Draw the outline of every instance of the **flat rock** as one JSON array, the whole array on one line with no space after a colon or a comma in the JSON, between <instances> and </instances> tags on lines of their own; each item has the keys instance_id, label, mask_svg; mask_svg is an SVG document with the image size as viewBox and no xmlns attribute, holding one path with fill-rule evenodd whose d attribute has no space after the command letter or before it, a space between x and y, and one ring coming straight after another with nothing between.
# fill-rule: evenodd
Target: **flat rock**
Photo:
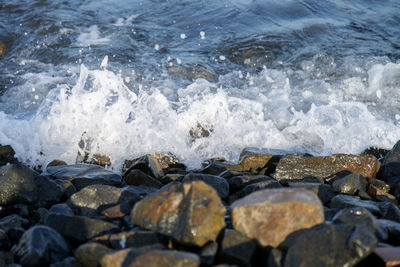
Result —
<instances>
[{"instance_id":1,"label":"flat rock","mask_svg":"<svg viewBox=\"0 0 400 267\"><path fill-rule=\"evenodd\" d=\"M110 253L114 252L113 250L101 244L94 242L89 242L91 243L86 243L81 245L75 250L74 255L78 262L84 267L98 267L103 256Z\"/></svg>"},{"instance_id":2,"label":"flat rock","mask_svg":"<svg viewBox=\"0 0 400 267\"><path fill-rule=\"evenodd\" d=\"M284 265L285 267L298 266L353 266L373 252L377 245L378 241L372 232L364 225L330 224L320 224L304 231L303 233L299 233L290 246L287 252Z\"/></svg>"},{"instance_id":3,"label":"flat rock","mask_svg":"<svg viewBox=\"0 0 400 267\"><path fill-rule=\"evenodd\" d=\"M131 205L125 202L123 202L110 207L105 209L101 211L101 215L102 215L110 219L116 219L121 218L130 214L131 210Z\"/></svg>"},{"instance_id":4,"label":"flat rock","mask_svg":"<svg viewBox=\"0 0 400 267\"><path fill-rule=\"evenodd\" d=\"M227 198L229 195L229 185L227 181L225 179L218 176L211 175L205 174L193 173L186 174L182 182L198 181L202 181L211 186L217 191L218 195L222 198Z\"/></svg>"},{"instance_id":5,"label":"flat rock","mask_svg":"<svg viewBox=\"0 0 400 267\"><path fill-rule=\"evenodd\" d=\"M0 166L4 165L8 163L17 163L18 161L15 157L15 152L11 146L9 145L4 146L0 145ZM1 46L1 42L0 45ZM0 49L1 51L1 48Z\"/></svg>"},{"instance_id":6,"label":"flat rock","mask_svg":"<svg viewBox=\"0 0 400 267\"><path fill-rule=\"evenodd\" d=\"M185 175L183 174L167 174L160 179L160 180L163 184L167 184L171 182L177 182L182 181Z\"/></svg>"},{"instance_id":7,"label":"flat rock","mask_svg":"<svg viewBox=\"0 0 400 267\"><path fill-rule=\"evenodd\" d=\"M101 267L119 267L126 266L137 267L141 266L152 267L157 267L161 266L170 267L180 266L191 267L196 267L200 265L200 261L197 255L192 253L172 250L153 250L146 253L139 254L136 250L132 249L128 249L124 250L121 250L115 253L106 255L102 258L101 263Z\"/></svg>"},{"instance_id":8,"label":"flat rock","mask_svg":"<svg viewBox=\"0 0 400 267\"><path fill-rule=\"evenodd\" d=\"M367 182L366 178L362 176L358 173L352 173L342 178L335 180L332 184L333 188L335 189L339 192L345 194L351 195L355 195L359 192L361 191L365 192L367 188Z\"/></svg>"},{"instance_id":9,"label":"flat rock","mask_svg":"<svg viewBox=\"0 0 400 267\"><path fill-rule=\"evenodd\" d=\"M108 185L102 185L96 184L87 186L74 194L69 198L68 203L77 215L92 217L94 217L99 214L103 210L119 203L129 203L132 207L135 202L141 199L141 196L134 191L129 189L131 187L119 188Z\"/></svg>"},{"instance_id":10,"label":"flat rock","mask_svg":"<svg viewBox=\"0 0 400 267\"><path fill-rule=\"evenodd\" d=\"M19 260L22 265L27 266L42 266L64 259L70 252L70 247L67 241L58 233L49 227L41 225L36 225L25 232L22 236L19 242L12 250L12 251Z\"/></svg>"},{"instance_id":11,"label":"flat rock","mask_svg":"<svg viewBox=\"0 0 400 267\"><path fill-rule=\"evenodd\" d=\"M324 209L319 199L314 193L301 189L283 188L281 189L267 189L255 192L241 199L234 202L231 206L231 214L233 227L237 230L245 234L250 238L255 238L264 246L269 246L276 247L285 240L288 235L295 231L302 229L309 228L324 221Z\"/></svg>"},{"instance_id":12,"label":"flat rock","mask_svg":"<svg viewBox=\"0 0 400 267\"><path fill-rule=\"evenodd\" d=\"M273 177L279 181L286 179L300 179L306 177L316 177L320 179L328 178L341 171L348 171L354 173L359 173L363 176L373 178L375 177L380 167L379 163L375 157L370 155L358 155L336 154L330 156L310 157L306 157L296 154L290 154L283 157L279 162Z\"/></svg>"},{"instance_id":13,"label":"flat rock","mask_svg":"<svg viewBox=\"0 0 400 267\"><path fill-rule=\"evenodd\" d=\"M135 169L134 169L130 171L128 175L127 175L123 178L127 185L141 185L158 188L161 188L163 185L160 181L145 173L139 170Z\"/></svg>"},{"instance_id":14,"label":"flat rock","mask_svg":"<svg viewBox=\"0 0 400 267\"><path fill-rule=\"evenodd\" d=\"M289 183L288 186L292 188L302 188L306 190L310 191L316 194L324 205L330 202L331 200L335 195L334 190L331 185L326 184L316 183L299 183L295 182L297 183Z\"/></svg>"},{"instance_id":15,"label":"flat rock","mask_svg":"<svg viewBox=\"0 0 400 267\"><path fill-rule=\"evenodd\" d=\"M171 237L181 243L199 246L202 246L210 241L215 241L219 233L225 226L224 218L226 210L216 192L212 187L201 181L194 181L185 183L168 186L138 202L134 207L131 214L133 224Z\"/></svg>"},{"instance_id":16,"label":"flat rock","mask_svg":"<svg viewBox=\"0 0 400 267\"><path fill-rule=\"evenodd\" d=\"M396 205L390 202L382 202L378 204L381 211L381 218L390 220L398 222L400 222L400 208Z\"/></svg>"},{"instance_id":17,"label":"flat rock","mask_svg":"<svg viewBox=\"0 0 400 267\"><path fill-rule=\"evenodd\" d=\"M222 160L216 159L210 159L203 162L202 163L203 167L202 169L197 172L199 172L203 174L217 175L217 176L227 170L226 168L225 159L220 159Z\"/></svg>"},{"instance_id":18,"label":"flat rock","mask_svg":"<svg viewBox=\"0 0 400 267\"><path fill-rule=\"evenodd\" d=\"M218 257L218 262L222 262L239 266L251 266L252 264L253 257L256 253L257 245L254 240L249 238L244 234L238 231L234 230L226 230L223 237L220 250Z\"/></svg>"},{"instance_id":19,"label":"flat rock","mask_svg":"<svg viewBox=\"0 0 400 267\"><path fill-rule=\"evenodd\" d=\"M358 207L367 209L370 212L374 215L380 216L381 215L381 211L378 204L376 202L368 200L361 200L349 195L336 195L336 196L332 198L330 205L331 208L340 208L340 209L352 207Z\"/></svg>"},{"instance_id":20,"label":"flat rock","mask_svg":"<svg viewBox=\"0 0 400 267\"><path fill-rule=\"evenodd\" d=\"M109 170L107 170L102 167L97 165L83 164L76 164L72 165L51 166L46 169L49 174L53 176L57 179L63 179L71 181L71 182L78 191L86 186L94 184L100 184L117 186L121 185L123 181L121 176Z\"/></svg>"},{"instance_id":21,"label":"flat rock","mask_svg":"<svg viewBox=\"0 0 400 267\"><path fill-rule=\"evenodd\" d=\"M231 165L227 165L226 168L232 171L249 172L253 174L265 174L268 169L275 166L273 165L278 162L282 156L287 151L272 149L245 148L241 153L238 164Z\"/></svg>"},{"instance_id":22,"label":"flat rock","mask_svg":"<svg viewBox=\"0 0 400 267\"><path fill-rule=\"evenodd\" d=\"M46 225L52 228L64 236L73 240L84 242L97 236L105 233L118 231L118 226L114 224L100 220L90 218L82 216L72 216L61 214L54 213L50 213L47 217L46 221Z\"/></svg>"}]
</instances>

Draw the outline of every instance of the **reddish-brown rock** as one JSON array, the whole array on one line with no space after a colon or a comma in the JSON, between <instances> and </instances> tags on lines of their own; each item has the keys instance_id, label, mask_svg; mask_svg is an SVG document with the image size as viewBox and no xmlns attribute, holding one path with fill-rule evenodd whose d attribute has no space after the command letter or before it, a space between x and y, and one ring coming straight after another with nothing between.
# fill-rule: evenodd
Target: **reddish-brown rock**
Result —
<instances>
[{"instance_id":1,"label":"reddish-brown rock","mask_svg":"<svg viewBox=\"0 0 400 267\"><path fill-rule=\"evenodd\" d=\"M167 187L155 194L151 195L140 201L134 207L131 214L132 223L139 226L171 237L181 243L199 246L202 246L210 241L215 241L219 233L225 226L224 216L226 211L216 191L210 186L201 181L192 181L194 182L175 184Z\"/></svg>"},{"instance_id":2,"label":"reddish-brown rock","mask_svg":"<svg viewBox=\"0 0 400 267\"><path fill-rule=\"evenodd\" d=\"M268 246L277 247L291 233L301 229L309 228L324 221L324 212L323 207L318 197L313 192L302 189L283 188L281 189L267 189L253 193L243 198L236 201L231 205L232 223L235 229L247 235L248 237L257 239L263 246Z\"/></svg>"},{"instance_id":3,"label":"reddish-brown rock","mask_svg":"<svg viewBox=\"0 0 400 267\"><path fill-rule=\"evenodd\" d=\"M279 181L286 179L301 179L305 177L314 177L322 179L332 176L337 173L343 171L348 171L354 173L358 173L365 177L375 178L380 166L378 161L373 155L358 155L336 154L328 156L310 157L303 157L302 155L294 154L285 155L279 162L273 177Z\"/></svg>"}]
</instances>

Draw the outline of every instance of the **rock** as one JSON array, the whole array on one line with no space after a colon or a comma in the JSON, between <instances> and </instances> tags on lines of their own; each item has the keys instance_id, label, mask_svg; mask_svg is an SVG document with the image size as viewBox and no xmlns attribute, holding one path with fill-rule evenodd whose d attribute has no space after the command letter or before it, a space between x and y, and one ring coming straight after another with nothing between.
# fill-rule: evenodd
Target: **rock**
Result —
<instances>
[{"instance_id":1,"label":"rock","mask_svg":"<svg viewBox=\"0 0 400 267\"><path fill-rule=\"evenodd\" d=\"M192 127L189 131L189 136L191 137L190 141L193 143L196 139L202 138L206 138L210 136L214 130L214 126L213 125L209 125L203 124L203 125L198 122L196 126L197 127Z\"/></svg>"},{"instance_id":2,"label":"rock","mask_svg":"<svg viewBox=\"0 0 400 267\"><path fill-rule=\"evenodd\" d=\"M137 257L144 254L144 252L140 250L132 248L128 249L126 249L120 250L116 252L107 254L103 256L100 262L101 267L114 267L135 266L132 264Z\"/></svg>"},{"instance_id":3,"label":"rock","mask_svg":"<svg viewBox=\"0 0 400 267\"><path fill-rule=\"evenodd\" d=\"M179 159L171 153L166 154L149 154L133 160L125 162L125 166L129 169L125 172L124 177L129 174L132 170L137 169L141 171L158 179L162 178L168 171L168 169L175 168L187 169L182 163L179 163Z\"/></svg>"},{"instance_id":4,"label":"rock","mask_svg":"<svg viewBox=\"0 0 400 267\"><path fill-rule=\"evenodd\" d=\"M218 251L218 243L216 242L210 242L201 248L201 249L197 254L199 255L200 259L200 264L203 266L214 266L214 262Z\"/></svg>"},{"instance_id":5,"label":"rock","mask_svg":"<svg viewBox=\"0 0 400 267\"><path fill-rule=\"evenodd\" d=\"M245 148L241 153L238 164L232 165L228 165L225 167L229 170L243 172L250 172L253 174L263 174L272 172L275 168L275 164L281 159L282 155L287 152L281 150L267 149L249 148Z\"/></svg>"},{"instance_id":6,"label":"rock","mask_svg":"<svg viewBox=\"0 0 400 267\"><path fill-rule=\"evenodd\" d=\"M302 188L306 190L310 191L316 194L324 205L330 202L331 200L335 195L333 188L329 185L328 184L314 183L300 183L294 182L296 183L289 183L288 186L292 188Z\"/></svg>"},{"instance_id":7,"label":"rock","mask_svg":"<svg viewBox=\"0 0 400 267\"><path fill-rule=\"evenodd\" d=\"M60 160L58 160L57 159L52 161L47 165L47 167L62 166L64 166L68 164L64 161Z\"/></svg>"},{"instance_id":8,"label":"rock","mask_svg":"<svg viewBox=\"0 0 400 267\"><path fill-rule=\"evenodd\" d=\"M61 261L54 263L50 264L50 266L48 267L67 267L65 266L72 267L82 267L82 265L73 257L67 257Z\"/></svg>"},{"instance_id":9,"label":"rock","mask_svg":"<svg viewBox=\"0 0 400 267\"><path fill-rule=\"evenodd\" d=\"M130 214L131 210L131 205L125 202L123 202L105 209L101 211L101 215L102 215L110 219L116 219L121 218Z\"/></svg>"},{"instance_id":10,"label":"rock","mask_svg":"<svg viewBox=\"0 0 400 267\"><path fill-rule=\"evenodd\" d=\"M378 243L378 241L365 225L330 224L320 224L304 231L303 233L298 233L298 237L294 239L287 252L284 265L285 267L298 266L353 266L373 252Z\"/></svg>"},{"instance_id":11,"label":"rock","mask_svg":"<svg viewBox=\"0 0 400 267\"><path fill-rule=\"evenodd\" d=\"M62 214L67 215L73 216L74 214L71 208L65 203L59 203L61 204L56 204L50 207L49 212Z\"/></svg>"},{"instance_id":12,"label":"rock","mask_svg":"<svg viewBox=\"0 0 400 267\"><path fill-rule=\"evenodd\" d=\"M235 229L245 234L250 238L255 238L264 246L269 246L276 247L285 240L288 235L295 231L311 227L324 221L324 212L322 204L316 195L312 192L301 189L281 188L283 189L267 189L253 193L241 199L236 201L231 205L232 223Z\"/></svg>"},{"instance_id":13,"label":"rock","mask_svg":"<svg viewBox=\"0 0 400 267\"><path fill-rule=\"evenodd\" d=\"M10 245L10 241L6 233L3 229L0 229L0 251L3 250L9 250L11 243Z\"/></svg>"},{"instance_id":14,"label":"rock","mask_svg":"<svg viewBox=\"0 0 400 267\"><path fill-rule=\"evenodd\" d=\"M100 262L103 256L110 253L114 252L113 250L105 246L98 243L92 242L88 243L86 243L79 246L75 251L74 255L77 261L84 267L96 267L100 265Z\"/></svg>"},{"instance_id":15,"label":"rock","mask_svg":"<svg viewBox=\"0 0 400 267\"><path fill-rule=\"evenodd\" d=\"M224 160L220 161L220 160L211 159L203 162L202 165L205 167L199 171L200 173L204 174L217 175L217 176L225 171L226 171L226 165L224 162Z\"/></svg>"},{"instance_id":16,"label":"rock","mask_svg":"<svg viewBox=\"0 0 400 267\"><path fill-rule=\"evenodd\" d=\"M154 194L136 203L131 213L132 223L139 226L171 237L181 243L198 246L202 246L211 241L215 241L219 233L225 226L224 217L226 210L214 189L208 185L201 181L194 181L189 183L175 184L166 187Z\"/></svg>"},{"instance_id":17,"label":"rock","mask_svg":"<svg viewBox=\"0 0 400 267\"><path fill-rule=\"evenodd\" d=\"M264 181L268 181L273 180L271 177L264 175L239 175L241 176L236 176L231 178L228 180L229 186L231 193L233 193L241 190L250 184Z\"/></svg>"},{"instance_id":18,"label":"rock","mask_svg":"<svg viewBox=\"0 0 400 267\"><path fill-rule=\"evenodd\" d=\"M338 195L333 198L332 199L330 205L331 208L338 208L340 209L352 207L358 207L367 209L370 212L374 215L378 216L382 215L379 207L378 204L372 201L368 200L361 200L351 196L345 195Z\"/></svg>"},{"instance_id":19,"label":"rock","mask_svg":"<svg viewBox=\"0 0 400 267\"><path fill-rule=\"evenodd\" d=\"M26 227L29 225L29 220L26 219L16 214L13 214L0 219L0 228L6 230L10 228L17 227L25 228Z\"/></svg>"},{"instance_id":20,"label":"rock","mask_svg":"<svg viewBox=\"0 0 400 267\"><path fill-rule=\"evenodd\" d=\"M390 220L383 219L379 219L378 222L380 228L387 232L388 236L387 240L384 240L387 242L392 245L396 246L400 246L400 223L394 222Z\"/></svg>"},{"instance_id":21,"label":"rock","mask_svg":"<svg viewBox=\"0 0 400 267\"><path fill-rule=\"evenodd\" d=\"M25 232L22 236L19 242L12 250L16 257L19 258L19 262L25 266L43 266L63 259L70 251L70 247L66 240L58 233L49 227L41 225L36 225Z\"/></svg>"},{"instance_id":22,"label":"rock","mask_svg":"<svg viewBox=\"0 0 400 267\"><path fill-rule=\"evenodd\" d=\"M382 214L381 218L390 220L398 222L400 222L400 208L390 202L383 202L378 204Z\"/></svg>"},{"instance_id":23,"label":"rock","mask_svg":"<svg viewBox=\"0 0 400 267\"><path fill-rule=\"evenodd\" d=\"M198 181L202 181L211 186L217 191L218 195L222 198L227 198L229 195L229 186L228 182L224 179L220 177L212 175L204 174L192 173L186 174L182 182Z\"/></svg>"},{"instance_id":24,"label":"rock","mask_svg":"<svg viewBox=\"0 0 400 267\"><path fill-rule=\"evenodd\" d=\"M62 179L55 179L54 182L55 182L62 187L61 188L62 199L67 199L77 191L75 187L70 181Z\"/></svg>"},{"instance_id":25,"label":"rock","mask_svg":"<svg viewBox=\"0 0 400 267\"><path fill-rule=\"evenodd\" d=\"M182 181L185 175L183 174L168 174L164 176L159 180L164 184L167 184L171 182L178 182Z\"/></svg>"},{"instance_id":26,"label":"rock","mask_svg":"<svg viewBox=\"0 0 400 267\"><path fill-rule=\"evenodd\" d=\"M96 217L103 210L117 204L126 202L133 206L134 203L141 199L139 195L128 187L123 188L119 188L108 185L95 184L87 186L81 190L72 195L68 201L68 205L74 210L77 215L92 217Z\"/></svg>"},{"instance_id":27,"label":"rock","mask_svg":"<svg viewBox=\"0 0 400 267\"><path fill-rule=\"evenodd\" d=\"M235 194L229 199L231 200L244 197L254 192L269 188L269 189L276 188L282 188L282 185L274 179L270 178L271 179L266 179L263 181L255 182L257 183L252 183L248 185L243 189Z\"/></svg>"},{"instance_id":28,"label":"rock","mask_svg":"<svg viewBox=\"0 0 400 267\"><path fill-rule=\"evenodd\" d=\"M396 197L386 192L371 184L369 184L368 189L368 194L373 197L377 201L384 202L386 201L391 202L396 205L398 204Z\"/></svg>"},{"instance_id":29,"label":"rock","mask_svg":"<svg viewBox=\"0 0 400 267\"><path fill-rule=\"evenodd\" d=\"M219 176L222 178L223 178L229 181L232 177L246 175L251 175L251 174L247 172L243 172L227 170L223 172L218 175Z\"/></svg>"},{"instance_id":30,"label":"rock","mask_svg":"<svg viewBox=\"0 0 400 267\"><path fill-rule=\"evenodd\" d=\"M305 157L295 154L290 154L283 157L279 162L273 177L279 181L285 179L300 179L306 177L315 177L321 179L327 178L341 171L349 171L353 173L360 173L362 176L367 177L374 178L379 169L380 165L375 157L370 155L355 155L335 154L330 156L312 157Z\"/></svg>"},{"instance_id":31,"label":"rock","mask_svg":"<svg viewBox=\"0 0 400 267\"><path fill-rule=\"evenodd\" d=\"M199 257L195 254L187 252L178 251L170 250L153 250L146 253L140 255L136 250L130 249L122 250L112 254L105 255L101 261L101 267L119 267L126 266L137 267L141 266L152 267L160 267L158 266L169 267L181 266L190 267L195 267L199 266L200 262Z\"/></svg>"},{"instance_id":32,"label":"rock","mask_svg":"<svg viewBox=\"0 0 400 267\"><path fill-rule=\"evenodd\" d=\"M55 166L47 167L47 172L51 175L58 179L62 179L71 181L71 182L78 191L86 186L94 184L102 184L107 185L118 186L122 184L122 177L119 175L109 170L107 170L102 167L96 165L82 164L74 164L76 165L59 166Z\"/></svg>"},{"instance_id":33,"label":"rock","mask_svg":"<svg viewBox=\"0 0 400 267\"><path fill-rule=\"evenodd\" d=\"M11 146L9 145L4 146L0 145L0 166L5 165L8 163L17 163L18 161L15 157L15 152ZM1 55L1 41L0 43L0 57Z\"/></svg>"},{"instance_id":34,"label":"rock","mask_svg":"<svg viewBox=\"0 0 400 267\"><path fill-rule=\"evenodd\" d=\"M125 182L129 185L141 185L158 188L161 188L163 185L160 181L150 176L139 170L135 169L131 170L128 175L123 178Z\"/></svg>"},{"instance_id":35,"label":"rock","mask_svg":"<svg viewBox=\"0 0 400 267\"><path fill-rule=\"evenodd\" d=\"M32 204L33 202L37 201L39 197L37 191L39 190L36 185L35 181L38 176L38 173L30 169L29 167L17 164L11 164L0 167L0 205L8 205L22 203Z\"/></svg>"},{"instance_id":36,"label":"rock","mask_svg":"<svg viewBox=\"0 0 400 267\"><path fill-rule=\"evenodd\" d=\"M374 253L382 260L386 267L387 266L400 266L400 247L379 247L374 250Z\"/></svg>"},{"instance_id":37,"label":"rock","mask_svg":"<svg viewBox=\"0 0 400 267\"><path fill-rule=\"evenodd\" d=\"M174 75L178 74L191 81L193 81L197 79L204 79L210 82L215 82L216 80L216 74L211 71L213 70L210 70L200 65L196 64L197 65L185 66L178 65L176 66L171 66L167 68L167 70L170 75Z\"/></svg>"},{"instance_id":38,"label":"rock","mask_svg":"<svg viewBox=\"0 0 400 267\"><path fill-rule=\"evenodd\" d=\"M389 193L390 189L390 185L386 183L383 181L376 179L371 178L367 178L367 180L370 186L374 186L375 188L381 192L385 193Z\"/></svg>"},{"instance_id":39,"label":"rock","mask_svg":"<svg viewBox=\"0 0 400 267\"><path fill-rule=\"evenodd\" d=\"M333 188L337 190L339 192L345 194L351 195L355 195L359 192L361 191L365 192L367 188L367 182L366 178L365 178L358 173L352 173L342 178L335 180L332 184Z\"/></svg>"},{"instance_id":40,"label":"rock","mask_svg":"<svg viewBox=\"0 0 400 267\"><path fill-rule=\"evenodd\" d=\"M390 151L388 150L376 147L370 147L366 149L360 154L372 155L374 156L378 159L380 163L383 162L384 158L387 154Z\"/></svg>"},{"instance_id":41,"label":"rock","mask_svg":"<svg viewBox=\"0 0 400 267\"><path fill-rule=\"evenodd\" d=\"M385 158L382 167L381 173L381 177L388 178L394 176L400 176L400 139L393 147L385 156Z\"/></svg>"},{"instance_id":42,"label":"rock","mask_svg":"<svg viewBox=\"0 0 400 267\"><path fill-rule=\"evenodd\" d=\"M117 225L107 222L100 220L93 219L81 216L70 216L62 214L50 213L46 220L46 225L52 228L64 236L73 240L84 242L96 236L109 232L113 232L118 231Z\"/></svg>"},{"instance_id":43,"label":"rock","mask_svg":"<svg viewBox=\"0 0 400 267\"><path fill-rule=\"evenodd\" d=\"M167 246L167 240L159 235L153 232L147 231L143 231L133 231L123 232L116 234L111 235L109 239L110 246L115 249L134 248L153 247L158 248L162 248Z\"/></svg>"},{"instance_id":44,"label":"rock","mask_svg":"<svg viewBox=\"0 0 400 267\"><path fill-rule=\"evenodd\" d=\"M15 267L15 265L20 266L21 266L14 263L14 256L11 252L5 251L0 251L0 266Z\"/></svg>"},{"instance_id":45,"label":"rock","mask_svg":"<svg viewBox=\"0 0 400 267\"><path fill-rule=\"evenodd\" d=\"M6 52L6 48L7 48L5 43L4 43L0 41L0 57L3 57L4 56Z\"/></svg>"},{"instance_id":46,"label":"rock","mask_svg":"<svg viewBox=\"0 0 400 267\"><path fill-rule=\"evenodd\" d=\"M224 236L222 240L220 251L218 257L218 262L222 263L226 263L239 266L251 266L253 258L257 250L257 246L254 240L249 238L241 232L234 230L225 230Z\"/></svg>"},{"instance_id":47,"label":"rock","mask_svg":"<svg viewBox=\"0 0 400 267\"><path fill-rule=\"evenodd\" d=\"M63 187L58 184L45 175L40 175L36 177L35 182L37 190L38 200L36 201L38 206L42 207L46 207L52 204L60 201L63 194Z\"/></svg>"},{"instance_id":48,"label":"rock","mask_svg":"<svg viewBox=\"0 0 400 267\"><path fill-rule=\"evenodd\" d=\"M284 265L283 263L284 257L284 253L280 250L276 248L272 248L268 256L267 261L267 266L270 267L280 267Z\"/></svg>"},{"instance_id":49,"label":"rock","mask_svg":"<svg viewBox=\"0 0 400 267\"><path fill-rule=\"evenodd\" d=\"M376 234L374 235L384 241L388 239L387 231L380 226L378 221L367 209L361 208L348 208L339 211L333 218L332 221L333 224L345 224L351 226L357 226L364 225L370 232Z\"/></svg>"}]
</instances>

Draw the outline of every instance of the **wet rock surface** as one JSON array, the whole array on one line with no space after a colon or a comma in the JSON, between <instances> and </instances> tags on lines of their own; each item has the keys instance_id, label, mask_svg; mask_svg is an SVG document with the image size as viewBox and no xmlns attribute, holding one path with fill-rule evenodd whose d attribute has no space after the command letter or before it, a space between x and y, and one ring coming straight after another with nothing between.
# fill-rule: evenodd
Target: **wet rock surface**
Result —
<instances>
[{"instance_id":1,"label":"wet rock surface","mask_svg":"<svg viewBox=\"0 0 400 267\"><path fill-rule=\"evenodd\" d=\"M378 164L372 152L367 155L336 155L321 157L293 155L281 150L245 148L237 164L225 161L222 157L205 160L201 169L189 170L171 153L147 155L128 162L125 172L121 175L97 165L83 164L70 165L60 161L52 162L42 174L16 161L11 147L0 145L0 266L201 266L383 266L396 262L394 257L400 244L400 178L397 174L396 164L400 161L397 145L380 161L383 165L377 174Z\"/></svg>"},{"instance_id":2,"label":"wet rock surface","mask_svg":"<svg viewBox=\"0 0 400 267\"><path fill-rule=\"evenodd\" d=\"M67 241L58 233L51 228L46 226L39 225L31 228L23 234L18 244L12 248L12 251L17 258L19 258L20 263L25 266L35 266L46 265L52 262L55 262L60 260L67 256L70 251L70 247Z\"/></svg>"},{"instance_id":3,"label":"wet rock surface","mask_svg":"<svg viewBox=\"0 0 400 267\"><path fill-rule=\"evenodd\" d=\"M368 155L355 155L337 154L329 156L319 157L306 157L295 154L290 154L283 157L278 163L274 177L279 181L283 179L300 179L306 177L315 177L321 179L327 178L341 171L348 171L354 173L358 173L365 177L374 178L379 170L380 165L378 161L374 156Z\"/></svg>"},{"instance_id":4,"label":"wet rock surface","mask_svg":"<svg viewBox=\"0 0 400 267\"><path fill-rule=\"evenodd\" d=\"M215 190L210 186L201 181L194 181L180 184L174 184L163 190L144 199L136 204L132 211L132 223L139 226L171 237L181 243L202 246L209 241L215 241L219 233L225 227L224 216L226 211L219 198Z\"/></svg>"},{"instance_id":5,"label":"wet rock surface","mask_svg":"<svg viewBox=\"0 0 400 267\"><path fill-rule=\"evenodd\" d=\"M100 166L95 165L83 164L76 164L74 165L67 165L53 166L47 167L47 172L55 178L69 180L74 186L78 191L86 186L94 184L100 184L118 186L122 184L122 177L119 175L111 171L105 169Z\"/></svg>"}]
</instances>

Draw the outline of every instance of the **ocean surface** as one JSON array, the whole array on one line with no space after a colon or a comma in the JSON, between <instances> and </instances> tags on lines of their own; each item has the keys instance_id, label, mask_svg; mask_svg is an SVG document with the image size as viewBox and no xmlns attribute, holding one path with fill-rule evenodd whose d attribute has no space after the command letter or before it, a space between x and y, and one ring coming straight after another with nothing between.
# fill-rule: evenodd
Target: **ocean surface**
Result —
<instances>
[{"instance_id":1,"label":"ocean surface","mask_svg":"<svg viewBox=\"0 0 400 267\"><path fill-rule=\"evenodd\" d=\"M212 0L145 0L141 1L81 0L70 1L0 0L0 41L6 45L6 52L0 59L0 144L13 146L20 160L31 165L43 165L56 158L75 164L78 153L109 155L114 169L118 170L124 161L147 153L172 152L191 167L196 167L202 160L216 156L235 161L244 147L276 148L319 155L334 153L359 153L371 146L389 149L400 137L400 0L262 0Z\"/></svg>"}]
</instances>

